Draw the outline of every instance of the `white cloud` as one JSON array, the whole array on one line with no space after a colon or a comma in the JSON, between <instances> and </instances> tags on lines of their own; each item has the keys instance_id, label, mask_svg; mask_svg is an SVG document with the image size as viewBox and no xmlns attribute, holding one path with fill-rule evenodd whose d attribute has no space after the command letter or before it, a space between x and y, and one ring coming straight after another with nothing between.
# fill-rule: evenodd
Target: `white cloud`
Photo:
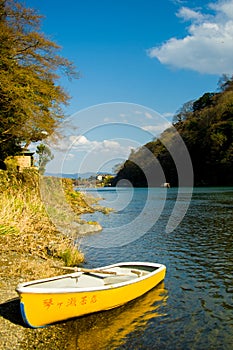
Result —
<instances>
[{"instance_id":1,"label":"white cloud","mask_svg":"<svg viewBox=\"0 0 233 350\"><path fill-rule=\"evenodd\" d=\"M88 146L90 142L85 136L81 135L77 136L70 136L70 140L72 144L72 145L77 146Z\"/></svg>"},{"instance_id":2,"label":"white cloud","mask_svg":"<svg viewBox=\"0 0 233 350\"><path fill-rule=\"evenodd\" d=\"M204 17L200 12L196 11L193 10L186 7L183 7L178 11L177 16L178 17L184 18L183 19L188 21L189 20L196 20L200 21L204 19Z\"/></svg>"},{"instance_id":3,"label":"white cloud","mask_svg":"<svg viewBox=\"0 0 233 350\"><path fill-rule=\"evenodd\" d=\"M120 147L121 147L119 143L119 142L111 140L105 140L103 141L98 143L98 145L96 147L96 151L103 151L108 152L111 151L109 152L117 151L117 153Z\"/></svg>"},{"instance_id":4,"label":"white cloud","mask_svg":"<svg viewBox=\"0 0 233 350\"><path fill-rule=\"evenodd\" d=\"M147 119L152 119L153 118L151 114L149 112L145 112L145 115Z\"/></svg>"},{"instance_id":5,"label":"white cloud","mask_svg":"<svg viewBox=\"0 0 233 350\"><path fill-rule=\"evenodd\" d=\"M118 149L121 147L119 143L119 142L113 140L93 141L89 140L86 136L82 135L72 135L68 137L65 137L56 144L51 145L52 148L57 151L69 152L73 152L74 150L80 152L86 152L93 151L91 152L112 151Z\"/></svg>"},{"instance_id":6,"label":"white cloud","mask_svg":"<svg viewBox=\"0 0 233 350\"><path fill-rule=\"evenodd\" d=\"M137 144L133 144L126 140L121 141L121 139L117 140L111 139L112 140L95 141L97 140L91 141L86 136L80 135L78 136L71 136L64 142L57 147L53 149L54 151L55 158L48 164L47 171L52 172L67 172L71 173L91 171L95 172L100 171L110 171L115 164L125 160L128 158L132 148L136 148Z\"/></svg>"},{"instance_id":7,"label":"white cloud","mask_svg":"<svg viewBox=\"0 0 233 350\"><path fill-rule=\"evenodd\" d=\"M233 72L233 22L233 0L219 0L216 4L212 3L208 6L215 11L215 15L203 14L186 7L182 7L176 16L192 22L188 28L188 35L182 39L172 38L158 47L154 47L148 50L148 55L152 58L156 58L162 63L175 67L185 69L190 69L201 73L214 74L232 74Z\"/></svg>"},{"instance_id":8,"label":"white cloud","mask_svg":"<svg viewBox=\"0 0 233 350\"><path fill-rule=\"evenodd\" d=\"M226 1L219 1L217 4L213 3L210 4L209 7L217 12L218 12L219 16L222 12L222 14L227 16L229 19L233 19L233 1L229 0L228 1L224 0Z\"/></svg>"},{"instance_id":9,"label":"white cloud","mask_svg":"<svg viewBox=\"0 0 233 350\"><path fill-rule=\"evenodd\" d=\"M163 117L169 120L173 118L175 114L176 113L169 112L165 112L164 114L163 112Z\"/></svg>"},{"instance_id":10,"label":"white cloud","mask_svg":"<svg viewBox=\"0 0 233 350\"><path fill-rule=\"evenodd\" d=\"M144 130L150 132L154 134L154 136L158 135L163 131L172 125L170 124L172 123L166 122L164 124L154 125L146 125L141 128Z\"/></svg>"},{"instance_id":11,"label":"white cloud","mask_svg":"<svg viewBox=\"0 0 233 350\"><path fill-rule=\"evenodd\" d=\"M75 151L78 152L85 152L95 154L99 156L102 153L109 153L113 155L115 155L119 154L124 155L128 154L130 148L124 145L121 145L121 143L115 140L92 141L88 139L84 136L83 135L79 135L77 136L70 136L69 139L70 141L69 150L73 152Z\"/></svg>"}]
</instances>

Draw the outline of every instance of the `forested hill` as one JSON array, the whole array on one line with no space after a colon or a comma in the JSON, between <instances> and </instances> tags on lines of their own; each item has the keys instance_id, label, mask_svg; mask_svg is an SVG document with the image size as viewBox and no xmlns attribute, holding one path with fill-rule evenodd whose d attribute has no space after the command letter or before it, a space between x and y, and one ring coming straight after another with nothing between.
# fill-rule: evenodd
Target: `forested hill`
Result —
<instances>
[{"instance_id":1,"label":"forested hill","mask_svg":"<svg viewBox=\"0 0 233 350\"><path fill-rule=\"evenodd\" d=\"M219 92L215 93L206 93L196 101L186 102L174 118L174 126L164 131L159 138L147 144L131 154L129 158L122 166L114 180L112 185L115 186L119 180L127 179L135 187L160 186L164 179L161 175L161 167L163 171L167 182L174 186L178 186L178 180L177 169L175 163L182 162L183 152L176 148L176 141L177 131L185 143L191 158L194 174L194 186L233 186L233 77L230 79L223 76ZM176 162L171 155L173 148L176 153ZM152 160L151 153L156 161ZM169 145L169 150L164 145Z\"/></svg>"}]
</instances>

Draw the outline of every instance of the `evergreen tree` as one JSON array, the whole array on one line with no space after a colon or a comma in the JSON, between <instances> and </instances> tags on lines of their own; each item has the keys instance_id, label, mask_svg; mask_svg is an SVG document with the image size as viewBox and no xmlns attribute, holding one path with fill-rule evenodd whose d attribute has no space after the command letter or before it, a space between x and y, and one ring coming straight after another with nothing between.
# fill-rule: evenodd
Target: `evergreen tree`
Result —
<instances>
[{"instance_id":1,"label":"evergreen tree","mask_svg":"<svg viewBox=\"0 0 233 350\"><path fill-rule=\"evenodd\" d=\"M49 147L44 144L41 144L37 146L36 152L39 156L38 164L39 166L39 172L42 174L44 174L47 163L54 158L54 157Z\"/></svg>"}]
</instances>

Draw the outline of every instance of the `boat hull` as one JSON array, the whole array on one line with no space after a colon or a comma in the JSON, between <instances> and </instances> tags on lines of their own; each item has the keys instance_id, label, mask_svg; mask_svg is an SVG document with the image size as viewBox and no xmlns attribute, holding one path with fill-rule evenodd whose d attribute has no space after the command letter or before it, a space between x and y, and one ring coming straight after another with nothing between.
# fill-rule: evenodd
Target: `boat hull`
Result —
<instances>
[{"instance_id":1,"label":"boat hull","mask_svg":"<svg viewBox=\"0 0 233 350\"><path fill-rule=\"evenodd\" d=\"M107 286L100 287L82 288L81 289L73 288L73 290L52 289L50 290L47 289L39 291L30 289L30 285L22 284L16 289L20 297L20 306L22 315L25 323L32 327L42 327L53 323L88 314L114 308L135 299L144 294L162 281L165 277L166 267L162 264L155 270L145 276L126 282L111 284Z\"/></svg>"}]
</instances>

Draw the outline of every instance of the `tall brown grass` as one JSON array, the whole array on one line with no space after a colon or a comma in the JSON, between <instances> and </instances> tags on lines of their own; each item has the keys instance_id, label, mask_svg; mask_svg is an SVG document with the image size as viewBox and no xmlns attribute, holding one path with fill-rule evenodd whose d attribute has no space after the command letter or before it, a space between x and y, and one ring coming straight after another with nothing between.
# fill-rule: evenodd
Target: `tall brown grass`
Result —
<instances>
[{"instance_id":1,"label":"tall brown grass","mask_svg":"<svg viewBox=\"0 0 233 350\"><path fill-rule=\"evenodd\" d=\"M75 245L73 237L59 232L57 228L52 221L44 202L41 199L41 193L40 176L36 170L30 169L20 173L14 170L10 170L6 171L0 170L0 237L7 236L4 242L15 242L15 246L12 248L23 254L32 254L43 257L45 259L51 256L59 259L63 259L66 265L76 265L84 261L84 256ZM67 220L71 218L63 218L63 223ZM59 208L57 210L59 217Z\"/></svg>"}]
</instances>

